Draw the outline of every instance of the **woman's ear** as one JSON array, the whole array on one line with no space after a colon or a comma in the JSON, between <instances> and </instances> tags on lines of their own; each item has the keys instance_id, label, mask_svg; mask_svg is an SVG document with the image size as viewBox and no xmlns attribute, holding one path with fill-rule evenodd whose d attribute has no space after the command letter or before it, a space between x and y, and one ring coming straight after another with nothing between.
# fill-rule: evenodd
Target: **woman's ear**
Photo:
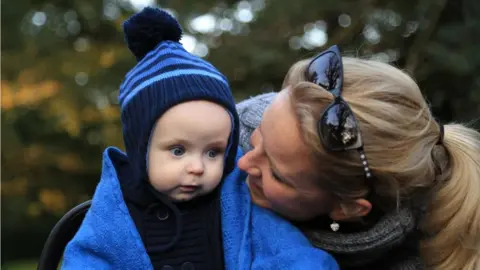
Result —
<instances>
[{"instance_id":1,"label":"woman's ear","mask_svg":"<svg viewBox=\"0 0 480 270\"><path fill-rule=\"evenodd\" d=\"M368 200L364 199L359 199L347 204L340 202L336 204L332 210L329 215L332 220L337 221L352 221L365 216L371 211L372 205Z\"/></svg>"}]
</instances>

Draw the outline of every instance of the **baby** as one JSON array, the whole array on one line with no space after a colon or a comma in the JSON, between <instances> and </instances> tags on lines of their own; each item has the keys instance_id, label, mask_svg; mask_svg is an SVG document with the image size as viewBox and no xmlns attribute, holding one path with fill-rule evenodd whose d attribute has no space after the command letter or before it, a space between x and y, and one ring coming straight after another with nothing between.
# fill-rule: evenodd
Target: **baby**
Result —
<instances>
[{"instance_id":1,"label":"baby","mask_svg":"<svg viewBox=\"0 0 480 270\"><path fill-rule=\"evenodd\" d=\"M90 250L100 249L108 243L110 249L114 250L115 243L121 245L130 244L133 249L145 250L154 269L223 269L223 251L220 222L219 185L223 177L233 170L238 144L238 118L233 97L226 78L208 62L187 52L179 42L182 32L178 22L166 12L151 7L133 16L124 23L125 36L129 48L137 58L138 64L129 71L120 87L119 100L126 154L115 148L107 148L104 154L102 178L92 202L92 206L85 220L95 214L96 209L120 204L123 211L128 211L129 217L115 216L114 211L105 211L98 215L99 221L90 226L84 222L76 237L84 230L92 230L86 234L99 239ZM88 264L99 268L106 263L118 262L131 256L118 250L110 258L100 257L97 262ZM73 239L65 251L86 248L87 244ZM129 238L121 234L124 230L142 241L127 243L121 241ZM71 264L67 257L62 267L69 268ZM119 196L110 198L102 194L115 193ZM130 263L131 270L144 268ZM107 216L112 214L110 221Z\"/></svg>"}]
</instances>

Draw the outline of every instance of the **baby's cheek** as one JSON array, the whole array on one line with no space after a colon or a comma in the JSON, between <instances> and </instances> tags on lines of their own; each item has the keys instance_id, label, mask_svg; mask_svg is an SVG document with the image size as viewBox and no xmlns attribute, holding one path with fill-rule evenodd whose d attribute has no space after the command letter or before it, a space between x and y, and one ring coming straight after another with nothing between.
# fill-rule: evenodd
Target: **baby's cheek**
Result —
<instances>
[{"instance_id":1,"label":"baby's cheek","mask_svg":"<svg viewBox=\"0 0 480 270\"><path fill-rule=\"evenodd\" d=\"M224 169L223 162L219 162L213 166L212 174L210 178L215 186L222 180L223 172Z\"/></svg>"},{"instance_id":2,"label":"baby's cheek","mask_svg":"<svg viewBox=\"0 0 480 270\"><path fill-rule=\"evenodd\" d=\"M147 171L149 179L153 179L157 178L160 173L161 173L162 169L163 169L161 164L157 162L151 162L153 163L149 163L149 165Z\"/></svg>"},{"instance_id":3,"label":"baby's cheek","mask_svg":"<svg viewBox=\"0 0 480 270\"><path fill-rule=\"evenodd\" d=\"M150 168L148 172L148 179L151 184L155 187L162 183L160 176L159 178L158 168Z\"/></svg>"},{"instance_id":4,"label":"baby's cheek","mask_svg":"<svg viewBox=\"0 0 480 270\"><path fill-rule=\"evenodd\" d=\"M173 181L177 181L178 177L179 177L175 172L175 166L171 165L173 166L155 165L157 166L150 166L148 175L150 183L155 186L155 185L160 186L158 185L165 186L169 186L174 184Z\"/></svg>"}]
</instances>

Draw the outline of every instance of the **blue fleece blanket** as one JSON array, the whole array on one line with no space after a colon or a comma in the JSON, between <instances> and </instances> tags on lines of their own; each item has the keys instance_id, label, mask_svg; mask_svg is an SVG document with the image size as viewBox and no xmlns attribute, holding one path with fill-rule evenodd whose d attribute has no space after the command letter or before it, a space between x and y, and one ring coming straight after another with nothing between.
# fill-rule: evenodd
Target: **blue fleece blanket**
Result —
<instances>
[{"instance_id":1,"label":"blue fleece blanket","mask_svg":"<svg viewBox=\"0 0 480 270\"><path fill-rule=\"evenodd\" d=\"M300 269L304 270L313 269L319 270L324 269L333 270L339 268L331 256L324 251L312 247L308 241L299 230L288 222L269 211L253 205L245 181L245 174L236 169L224 181L222 188L221 207L225 265L226 269ZM76 235L67 246L64 255L62 269L153 269L139 234L130 216L122 195L119 182L109 154L124 154L115 148L107 148L104 153L101 181L98 185L92 200L92 205Z\"/></svg>"}]
</instances>

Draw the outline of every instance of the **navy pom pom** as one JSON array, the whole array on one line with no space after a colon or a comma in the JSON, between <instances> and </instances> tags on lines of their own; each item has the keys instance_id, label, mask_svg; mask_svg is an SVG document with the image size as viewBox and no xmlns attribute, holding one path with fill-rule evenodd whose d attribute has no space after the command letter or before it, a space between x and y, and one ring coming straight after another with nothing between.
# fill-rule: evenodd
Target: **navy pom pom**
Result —
<instances>
[{"instance_id":1,"label":"navy pom pom","mask_svg":"<svg viewBox=\"0 0 480 270\"><path fill-rule=\"evenodd\" d=\"M136 57L139 62L145 55L156 47L161 41L170 41L179 42L182 34L182 29L176 19L166 12L157 8L146 7L140 12L134 15L124 22L123 27L125 35L125 39L130 50Z\"/></svg>"}]
</instances>

